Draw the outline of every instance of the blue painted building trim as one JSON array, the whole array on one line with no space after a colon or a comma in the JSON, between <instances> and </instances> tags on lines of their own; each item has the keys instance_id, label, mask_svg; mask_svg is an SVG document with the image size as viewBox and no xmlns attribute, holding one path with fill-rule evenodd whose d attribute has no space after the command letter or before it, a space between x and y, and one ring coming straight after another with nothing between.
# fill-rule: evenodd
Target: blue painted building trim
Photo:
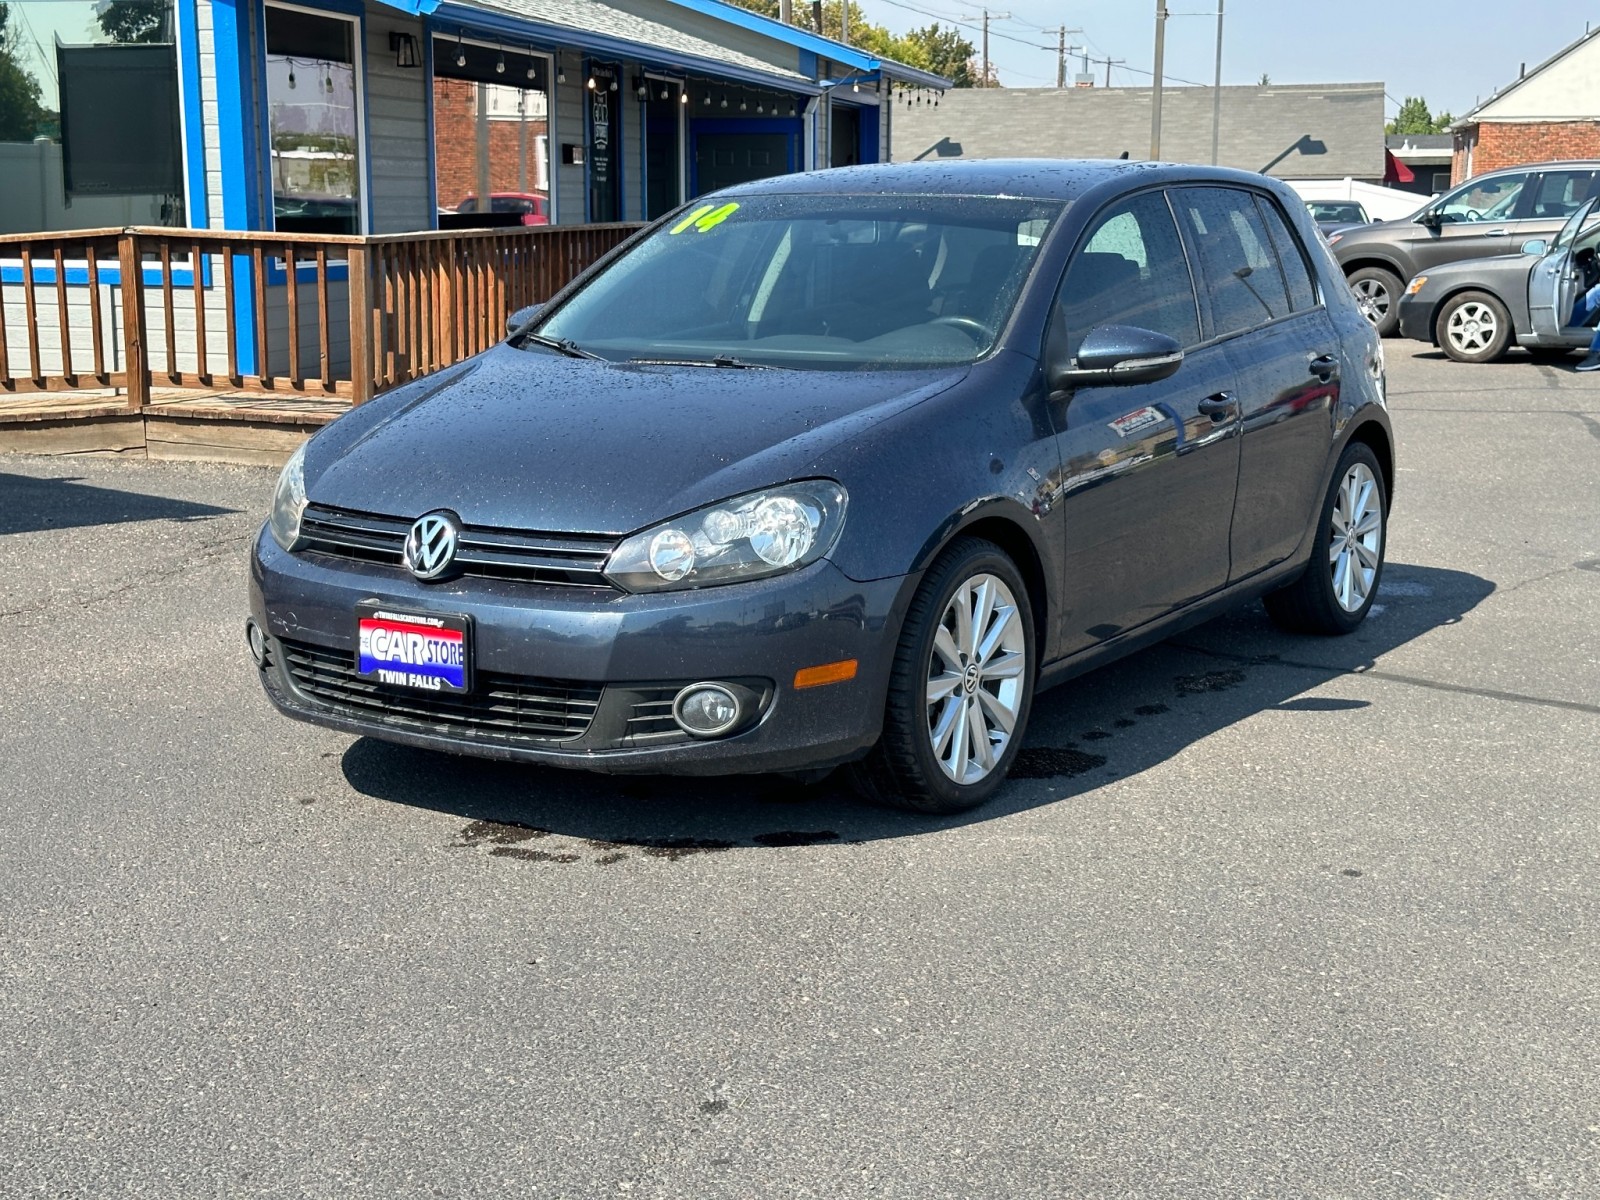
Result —
<instances>
[{"instance_id":1,"label":"blue painted building trim","mask_svg":"<svg viewBox=\"0 0 1600 1200\"><path fill-rule=\"evenodd\" d=\"M187 188L185 222L192 227L204 227L208 224L209 200L206 189L203 129L203 104L200 92L200 75L196 7L196 0L179 0L175 5L177 25L180 100L183 114L183 130Z\"/></svg>"},{"instance_id":2,"label":"blue painted building trim","mask_svg":"<svg viewBox=\"0 0 1600 1200\"><path fill-rule=\"evenodd\" d=\"M434 79L434 39L429 26L425 25L421 36L423 43L423 65L424 78L430 85L425 88L425 102L427 135L427 177L429 196L429 218L432 228L437 229L439 209L437 183L435 89L431 84ZM553 125L553 114L548 123Z\"/></svg>"},{"instance_id":3,"label":"blue painted building trim","mask_svg":"<svg viewBox=\"0 0 1600 1200\"><path fill-rule=\"evenodd\" d=\"M221 206L224 229L241 231L257 228L255 177L248 164L256 160L257 122L252 119L244 97L254 95L251 42L249 31L259 6L252 0L213 0L212 5L219 131L238 131L238 136L221 136ZM236 255L232 263L235 325L238 332L237 361L239 370L246 375L259 374L255 358L255 306L249 259Z\"/></svg>"}]
</instances>

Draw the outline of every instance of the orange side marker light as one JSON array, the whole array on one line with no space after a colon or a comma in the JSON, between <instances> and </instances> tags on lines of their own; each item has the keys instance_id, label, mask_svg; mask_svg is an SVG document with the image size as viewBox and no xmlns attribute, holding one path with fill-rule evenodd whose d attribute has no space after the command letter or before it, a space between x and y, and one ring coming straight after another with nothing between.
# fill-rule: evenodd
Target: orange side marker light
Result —
<instances>
[{"instance_id":1,"label":"orange side marker light","mask_svg":"<svg viewBox=\"0 0 1600 1200\"><path fill-rule=\"evenodd\" d=\"M849 659L802 669L796 672L793 686L797 690L845 682L855 678L858 670L858 660Z\"/></svg>"}]
</instances>

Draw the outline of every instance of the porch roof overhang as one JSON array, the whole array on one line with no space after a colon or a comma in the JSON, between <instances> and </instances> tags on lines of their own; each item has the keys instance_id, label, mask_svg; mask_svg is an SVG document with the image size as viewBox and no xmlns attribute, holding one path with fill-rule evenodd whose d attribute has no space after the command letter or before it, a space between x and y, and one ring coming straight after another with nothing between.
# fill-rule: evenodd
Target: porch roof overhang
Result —
<instances>
[{"instance_id":1,"label":"porch roof overhang","mask_svg":"<svg viewBox=\"0 0 1600 1200\"><path fill-rule=\"evenodd\" d=\"M818 94L838 80L822 82L612 7L599 0L377 0L387 6L420 17L431 18L434 26L453 26L487 30L520 39L593 51L600 55L638 60L646 64L779 87L806 94ZM847 68L852 79L867 81L883 78L915 87L948 90L953 81L894 60L879 58L859 49L718 0L666 0L674 4L791 46L802 55L824 58Z\"/></svg>"},{"instance_id":2,"label":"porch roof overhang","mask_svg":"<svg viewBox=\"0 0 1600 1200\"><path fill-rule=\"evenodd\" d=\"M379 0L384 4L428 18L433 33L489 34L549 49L567 48L665 70L743 82L805 95L816 95L822 88L807 76L637 16L595 0Z\"/></svg>"},{"instance_id":3,"label":"porch roof overhang","mask_svg":"<svg viewBox=\"0 0 1600 1200\"><path fill-rule=\"evenodd\" d=\"M669 0L669 2L792 45L800 50L835 62L868 79L884 77L916 87L943 90L954 87L951 80L896 61L871 55L862 50L793 25L789 25L723 0Z\"/></svg>"}]
</instances>

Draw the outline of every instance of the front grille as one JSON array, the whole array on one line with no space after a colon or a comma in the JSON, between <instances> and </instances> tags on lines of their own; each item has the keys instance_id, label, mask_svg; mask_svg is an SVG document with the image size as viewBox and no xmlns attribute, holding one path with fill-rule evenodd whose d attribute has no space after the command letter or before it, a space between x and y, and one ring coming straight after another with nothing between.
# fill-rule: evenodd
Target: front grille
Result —
<instances>
[{"instance_id":1,"label":"front grille","mask_svg":"<svg viewBox=\"0 0 1600 1200\"><path fill-rule=\"evenodd\" d=\"M600 685L478 672L471 694L411 693L382 687L358 676L352 653L280 639L286 669L296 689L313 703L349 716L404 726L419 727L442 734L505 743L567 741L581 737L589 728L603 691Z\"/></svg>"},{"instance_id":2,"label":"front grille","mask_svg":"<svg viewBox=\"0 0 1600 1200\"><path fill-rule=\"evenodd\" d=\"M538 532L463 526L455 561L462 574L563 586L582 586L614 589L602 572L617 542L604 536ZM310 503L302 516L301 534L305 550L315 553L380 564L401 570L403 544L412 523L409 519L363 513Z\"/></svg>"}]
</instances>

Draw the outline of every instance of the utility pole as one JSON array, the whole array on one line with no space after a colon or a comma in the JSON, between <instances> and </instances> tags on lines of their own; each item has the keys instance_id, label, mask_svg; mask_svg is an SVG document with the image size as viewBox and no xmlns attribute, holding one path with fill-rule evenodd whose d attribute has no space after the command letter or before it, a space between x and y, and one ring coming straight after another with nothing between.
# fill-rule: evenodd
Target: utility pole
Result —
<instances>
[{"instance_id":1,"label":"utility pole","mask_svg":"<svg viewBox=\"0 0 1600 1200\"><path fill-rule=\"evenodd\" d=\"M780 0L779 11L779 18L781 22L787 25L793 25L793 0Z\"/></svg>"},{"instance_id":2,"label":"utility pole","mask_svg":"<svg viewBox=\"0 0 1600 1200\"><path fill-rule=\"evenodd\" d=\"M1215 58L1215 68L1213 98L1213 119L1211 165L1218 165L1219 161L1220 95L1222 64L1222 52L1224 9L1224 0L1218 0Z\"/></svg>"},{"instance_id":3,"label":"utility pole","mask_svg":"<svg viewBox=\"0 0 1600 1200\"><path fill-rule=\"evenodd\" d=\"M981 14L982 44L981 50L983 77L981 86L988 87L991 68L989 54L989 24L991 20L1003 20L1008 19L1013 15L1008 12L991 14L987 9L982 9ZM973 20L972 16L962 16L960 20L967 21Z\"/></svg>"},{"instance_id":4,"label":"utility pole","mask_svg":"<svg viewBox=\"0 0 1600 1200\"><path fill-rule=\"evenodd\" d=\"M1164 68L1164 42L1165 24L1168 17L1165 0L1155 0L1156 11L1151 130L1151 146L1149 158L1153 161L1160 159L1163 76Z\"/></svg>"},{"instance_id":5,"label":"utility pole","mask_svg":"<svg viewBox=\"0 0 1600 1200\"><path fill-rule=\"evenodd\" d=\"M1126 60L1114 60L1108 56L1102 60L1097 59L1096 62L1103 62L1106 68L1105 87L1111 88L1111 66L1124 64ZM1088 61L1086 57L1086 67Z\"/></svg>"},{"instance_id":6,"label":"utility pole","mask_svg":"<svg viewBox=\"0 0 1600 1200\"><path fill-rule=\"evenodd\" d=\"M1066 76L1066 65L1068 54L1076 52L1085 48L1074 46L1067 46L1066 37L1068 33L1076 34L1083 32L1082 29L1069 29L1063 25L1058 28L1058 60L1057 89L1065 88Z\"/></svg>"},{"instance_id":7,"label":"utility pole","mask_svg":"<svg viewBox=\"0 0 1600 1200\"><path fill-rule=\"evenodd\" d=\"M842 0L840 12L841 18L840 42L846 45L850 44L849 32L850 0Z\"/></svg>"}]
</instances>

